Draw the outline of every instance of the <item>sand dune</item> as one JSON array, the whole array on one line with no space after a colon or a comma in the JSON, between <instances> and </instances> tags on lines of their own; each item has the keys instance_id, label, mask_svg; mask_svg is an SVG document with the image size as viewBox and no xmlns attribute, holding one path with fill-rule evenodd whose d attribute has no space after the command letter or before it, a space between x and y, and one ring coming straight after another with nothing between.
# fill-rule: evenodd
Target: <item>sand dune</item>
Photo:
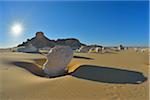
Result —
<instances>
[{"instance_id":1,"label":"sand dune","mask_svg":"<svg viewBox=\"0 0 150 100\"><path fill-rule=\"evenodd\" d=\"M42 64L46 61L45 56L40 54L36 54L5 52L0 52L0 80L1 78L0 87L0 96L1 100L148 100L148 59L148 52L142 53L137 53L132 50L127 50L127 51L111 53L100 54L92 53L91 54L87 53L74 53L74 57L68 67L68 75L63 76L55 78L46 78L42 70Z\"/></svg>"}]
</instances>

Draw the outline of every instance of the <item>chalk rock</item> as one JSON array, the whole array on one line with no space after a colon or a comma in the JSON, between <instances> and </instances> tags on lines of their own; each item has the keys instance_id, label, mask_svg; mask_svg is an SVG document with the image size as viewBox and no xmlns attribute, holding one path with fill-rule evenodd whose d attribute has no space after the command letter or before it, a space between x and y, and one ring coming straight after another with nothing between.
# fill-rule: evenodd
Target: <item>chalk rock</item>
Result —
<instances>
[{"instance_id":1,"label":"chalk rock","mask_svg":"<svg viewBox=\"0 0 150 100\"><path fill-rule=\"evenodd\" d=\"M18 48L17 51L20 52L33 53L39 52L38 51L38 49L31 44L29 44L29 45L21 47Z\"/></svg>"},{"instance_id":2,"label":"chalk rock","mask_svg":"<svg viewBox=\"0 0 150 100\"><path fill-rule=\"evenodd\" d=\"M56 77L62 75L64 75L66 72L67 65L69 64L73 56L73 50L68 46L56 46L50 50L47 56L47 60L45 64L44 65L43 69L46 74L50 77Z\"/></svg>"},{"instance_id":3,"label":"chalk rock","mask_svg":"<svg viewBox=\"0 0 150 100\"><path fill-rule=\"evenodd\" d=\"M90 49L92 47L88 46L81 46L78 50L78 52L85 53L87 53Z\"/></svg>"}]
</instances>

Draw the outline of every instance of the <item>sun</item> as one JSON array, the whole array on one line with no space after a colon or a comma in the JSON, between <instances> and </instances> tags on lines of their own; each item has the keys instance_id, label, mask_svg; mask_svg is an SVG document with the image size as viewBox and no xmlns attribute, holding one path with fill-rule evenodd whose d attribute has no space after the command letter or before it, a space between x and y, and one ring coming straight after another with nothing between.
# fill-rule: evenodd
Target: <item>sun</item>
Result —
<instances>
[{"instance_id":1,"label":"sun","mask_svg":"<svg viewBox=\"0 0 150 100\"><path fill-rule=\"evenodd\" d=\"M18 36L21 35L23 29L21 24L14 24L11 29L12 33L14 36Z\"/></svg>"}]
</instances>

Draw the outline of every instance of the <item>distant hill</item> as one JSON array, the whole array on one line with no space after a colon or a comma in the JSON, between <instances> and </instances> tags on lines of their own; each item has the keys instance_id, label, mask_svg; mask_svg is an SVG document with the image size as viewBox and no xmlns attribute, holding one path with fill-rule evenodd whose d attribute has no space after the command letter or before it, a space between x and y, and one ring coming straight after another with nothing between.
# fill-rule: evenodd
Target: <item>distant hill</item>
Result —
<instances>
[{"instance_id":1,"label":"distant hill","mask_svg":"<svg viewBox=\"0 0 150 100\"><path fill-rule=\"evenodd\" d=\"M81 42L77 39L73 38L61 39L55 40L51 40L46 37L43 32L37 32L35 37L34 37L31 39L27 39L27 41L22 43L23 44L19 44L18 47L22 46L26 46L30 44L31 44L37 48L49 47L53 47L57 45L65 46L69 46L73 49L77 49L81 47L81 46L85 46L85 44L79 43Z\"/></svg>"}]
</instances>

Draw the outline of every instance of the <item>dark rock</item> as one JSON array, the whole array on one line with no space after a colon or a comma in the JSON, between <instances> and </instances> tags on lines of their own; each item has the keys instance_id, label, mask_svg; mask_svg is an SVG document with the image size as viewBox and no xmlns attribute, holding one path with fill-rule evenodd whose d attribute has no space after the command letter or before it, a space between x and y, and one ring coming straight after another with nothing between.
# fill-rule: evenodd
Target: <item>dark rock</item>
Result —
<instances>
[{"instance_id":1,"label":"dark rock","mask_svg":"<svg viewBox=\"0 0 150 100\"><path fill-rule=\"evenodd\" d=\"M31 44L37 48L40 49L38 48L49 47L53 47L57 45L62 46L69 46L74 50L80 48L82 46L84 46L84 44L80 43L81 42L77 39L73 38L61 39L55 40L51 40L46 37L43 32L37 32L35 37L31 38L33 39L28 39L26 42L22 42L24 43L18 45L18 47L21 46L26 46L30 44Z\"/></svg>"}]
</instances>

